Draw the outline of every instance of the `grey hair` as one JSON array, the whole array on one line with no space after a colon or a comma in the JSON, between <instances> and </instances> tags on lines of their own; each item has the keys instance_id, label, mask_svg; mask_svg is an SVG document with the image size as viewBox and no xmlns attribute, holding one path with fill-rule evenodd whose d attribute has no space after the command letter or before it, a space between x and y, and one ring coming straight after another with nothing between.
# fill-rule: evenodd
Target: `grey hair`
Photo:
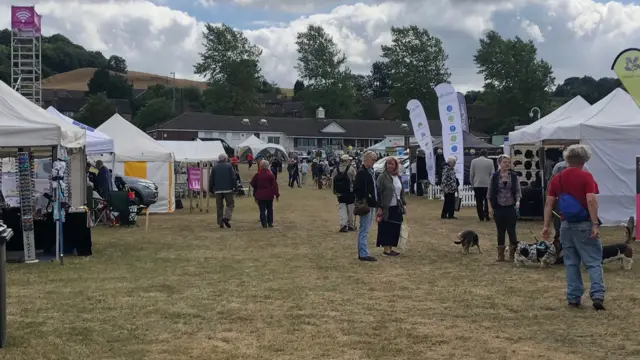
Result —
<instances>
[{"instance_id":1,"label":"grey hair","mask_svg":"<svg viewBox=\"0 0 640 360\"><path fill-rule=\"evenodd\" d=\"M268 169L269 167L269 162L267 160L264 160L260 161L259 165L260 169Z\"/></svg>"},{"instance_id":2,"label":"grey hair","mask_svg":"<svg viewBox=\"0 0 640 360\"><path fill-rule=\"evenodd\" d=\"M456 163L457 159L453 156L451 156L447 158L447 164L451 164Z\"/></svg>"},{"instance_id":3,"label":"grey hair","mask_svg":"<svg viewBox=\"0 0 640 360\"><path fill-rule=\"evenodd\" d=\"M221 162L226 162L228 160L228 156L227 155L223 153L218 156L218 160Z\"/></svg>"},{"instance_id":4,"label":"grey hair","mask_svg":"<svg viewBox=\"0 0 640 360\"><path fill-rule=\"evenodd\" d=\"M377 159L377 154L375 152L371 151L366 151L363 156L363 159L372 158L375 160Z\"/></svg>"},{"instance_id":5,"label":"grey hair","mask_svg":"<svg viewBox=\"0 0 640 360\"><path fill-rule=\"evenodd\" d=\"M591 152L588 146L581 144L575 144L577 145L572 145L567 148L565 155L565 160L568 165L576 165L581 166L590 160Z\"/></svg>"}]
</instances>

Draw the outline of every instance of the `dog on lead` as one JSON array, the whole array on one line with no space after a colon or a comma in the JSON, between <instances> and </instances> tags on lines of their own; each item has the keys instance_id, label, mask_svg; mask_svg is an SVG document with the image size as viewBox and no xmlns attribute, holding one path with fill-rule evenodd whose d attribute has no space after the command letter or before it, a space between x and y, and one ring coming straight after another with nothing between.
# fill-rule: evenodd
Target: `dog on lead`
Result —
<instances>
[{"instance_id":1,"label":"dog on lead","mask_svg":"<svg viewBox=\"0 0 640 360\"><path fill-rule=\"evenodd\" d=\"M514 256L514 262L517 267L529 265L530 264L539 263L541 267L545 267L562 262L562 250L559 241L550 242L544 241L539 241L535 243L530 243L518 242Z\"/></svg>"},{"instance_id":2,"label":"dog on lead","mask_svg":"<svg viewBox=\"0 0 640 360\"><path fill-rule=\"evenodd\" d=\"M454 243L462 246L462 254L469 254L470 250L474 246L478 248L479 253L483 253L479 245L479 238L476 232L469 230L464 230L458 234L458 241L454 241Z\"/></svg>"},{"instance_id":3,"label":"dog on lead","mask_svg":"<svg viewBox=\"0 0 640 360\"><path fill-rule=\"evenodd\" d=\"M611 262L619 261L621 267L626 270L631 270L633 262L633 253L632 248L628 245L634 240L635 220L633 216L629 218L629 219L626 225L626 241L623 243L608 245L603 246L602 259L603 264Z\"/></svg>"}]
</instances>

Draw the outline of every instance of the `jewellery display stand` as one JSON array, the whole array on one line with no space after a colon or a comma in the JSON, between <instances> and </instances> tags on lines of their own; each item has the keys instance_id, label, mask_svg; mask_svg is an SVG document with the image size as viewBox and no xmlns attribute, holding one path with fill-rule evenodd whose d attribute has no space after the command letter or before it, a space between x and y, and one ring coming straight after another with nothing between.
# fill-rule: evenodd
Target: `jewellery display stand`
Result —
<instances>
[{"instance_id":1,"label":"jewellery display stand","mask_svg":"<svg viewBox=\"0 0 640 360\"><path fill-rule=\"evenodd\" d=\"M33 197L33 189L35 186L35 181L33 171L33 163L32 159L27 152L18 152L18 180L17 178L18 185L21 213L23 235L24 255L24 259L26 263L32 263L37 262L35 245L34 224L35 203Z\"/></svg>"}]
</instances>

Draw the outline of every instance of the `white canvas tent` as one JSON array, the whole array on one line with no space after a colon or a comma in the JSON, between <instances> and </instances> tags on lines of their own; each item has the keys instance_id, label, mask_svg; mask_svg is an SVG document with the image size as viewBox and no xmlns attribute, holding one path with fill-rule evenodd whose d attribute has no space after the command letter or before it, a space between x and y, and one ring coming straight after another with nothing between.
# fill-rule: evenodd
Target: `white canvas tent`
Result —
<instances>
[{"instance_id":1,"label":"white canvas tent","mask_svg":"<svg viewBox=\"0 0 640 360\"><path fill-rule=\"evenodd\" d=\"M44 110L15 91L3 82L0 82L0 147L54 146L61 145L70 148L79 148L85 145L85 131L79 128L69 124Z\"/></svg>"},{"instance_id":2,"label":"white canvas tent","mask_svg":"<svg viewBox=\"0 0 640 360\"><path fill-rule=\"evenodd\" d=\"M249 152L250 152L255 156L261 155L265 156L270 154L280 156L287 160L288 158L286 151L281 145L275 144L267 143L252 135L240 144L238 146L238 155L240 159L245 159Z\"/></svg>"},{"instance_id":3,"label":"white canvas tent","mask_svg":"<svg viewBox=\"0 0 640 360\"><path fill-rule=\"evenodd\" d=\"M197 140L198 141L158 141L158 143L173 153L176 161L189 162L212 161L217 162L219 154L225 154L225 151L220 141L205 141L205 142Z\"/></svg>"},{"instance_id":4,"label":"white canvas tent","mask_svg":"<svg viewBox=\"0 0 640 360\"><path fill-rule=\"evenodd\" d=\"M149 208L150 212L173 212L175 208L174 196L175 192L173 161L172 153L142 131L118 114L115 114L97 129L113 139L116 159L114 173L145 179L152 181L158 186L158 201Z\"/></svg>"},{"instance_id":5,"label":"white canvas tent","mask_svg":"<svg viewBox=\"0 0 640 360\"><path fill-rule=\"evenodd\" d=\"M378 151L384 151L386 148L385 143L386 141L384 140L382 141L377 143L368 148L367 149L367 150Z\"/></svg>"},{"instance_id":6,"label":"white canvas tent","mask_svg":"<svg viewBox=\"0 0 640 360\"><path fill-rule=\"evenodd\" d=\"M551 113L531 124L520 129L510 132L508 136L509 145L537 143L541 141L541 130L553 121L566 118L583 110L591 106L590 104L580 96L577 96Z\"/></svg>"},{"instance_id":7,"label":"white canvas tent","mask_svg":"<svg viewBox=\"0 0 640 360\"><path fill-rule=\"evenodd\" d=\"M636 187L636 156L640 154L640 111L632 97L623 90L618 88L594 105L566 119L559 119L549 124L547 129L543 130L543 143L556 143L579 142L589 146L592 153L588 166L598 184L600 193L598 197L599 213L602 222L606 225L618 225L627 221L630 215L635 215Z\"/></svg>"},{"instance_id":8,"label":"white canvas tent","mask_svg":"<svg viewBox=\"0 0 640 360\"><path fill-rule=\"evenodd\" d=\"M70 124L82 129L86 130L86 154L89 155L114 153L114 143L112 139L103 133L94 129L66 116L53 107L51 106L45 110Z\"/></svg>"}]
</instances>

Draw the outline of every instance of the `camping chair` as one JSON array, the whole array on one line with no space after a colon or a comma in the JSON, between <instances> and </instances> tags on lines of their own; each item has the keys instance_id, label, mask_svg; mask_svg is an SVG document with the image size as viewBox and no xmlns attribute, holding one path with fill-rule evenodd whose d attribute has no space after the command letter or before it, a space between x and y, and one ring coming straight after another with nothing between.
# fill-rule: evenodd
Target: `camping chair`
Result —
<instances>
[{"instance_id":1,"label":"camping chair","mask_svg":"<svg viewBox=\"0 0 640 360\"><path fill-rule=\"evenodd\" d=\"M101 223L105 225L112 225L108 202L100 197L91 187L87 187L87 191L92 191L87 196L87 205L89 209L92 226L95 227Z\"/></svg>"},{"instance_id":2,"label":"camping chair","mask_svg":"<svg viewBox=\"0 0 640 360\"><path fill-rule=\"evenodd\" d=\"M129 226L136 225L137 217L137 205L131 205L129 197L128 192L124 191L111 191L109 197L108 202L110 207L114 214L117 213L117 220L121 226Z\"/></svg>"}]
</instances>

